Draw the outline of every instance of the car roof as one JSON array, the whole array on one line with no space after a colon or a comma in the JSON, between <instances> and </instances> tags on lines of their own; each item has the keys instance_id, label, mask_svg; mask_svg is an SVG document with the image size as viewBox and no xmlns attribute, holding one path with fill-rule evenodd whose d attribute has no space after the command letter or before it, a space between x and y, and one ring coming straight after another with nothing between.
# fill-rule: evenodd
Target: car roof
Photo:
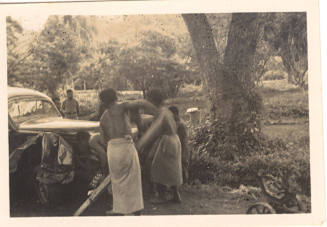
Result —
<instances>
[{"instance_id":1,"label":"car roof","mask_svg":"<svg viewBox=\"0 0 327 227\"><path fill-rule=\"evenodd\" d=\"M8 99L15 97L24 96L35 96L44 98L48 100L51 100L48 96L42 93L35 90L23 88L15 87L9 87L8 85Z\"/></svg>"}]
</instances>

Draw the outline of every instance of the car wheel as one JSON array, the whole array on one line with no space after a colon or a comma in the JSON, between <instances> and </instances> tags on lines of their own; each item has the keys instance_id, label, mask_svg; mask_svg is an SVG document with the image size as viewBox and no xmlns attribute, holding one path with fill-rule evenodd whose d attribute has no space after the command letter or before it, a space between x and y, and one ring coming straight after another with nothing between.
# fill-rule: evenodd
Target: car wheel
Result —
<instances>
[{"instance_id":1,"label":"car wheel","mask_svg":"<svg viewBox=\"0 0 327 227\"><path fill-rule=\"evenodd\" d=\"M261 203L257 203L249 207L246 213L249 214L276 214L276 211L267 203L259 202Z\"/></svg>"}]
</instances>

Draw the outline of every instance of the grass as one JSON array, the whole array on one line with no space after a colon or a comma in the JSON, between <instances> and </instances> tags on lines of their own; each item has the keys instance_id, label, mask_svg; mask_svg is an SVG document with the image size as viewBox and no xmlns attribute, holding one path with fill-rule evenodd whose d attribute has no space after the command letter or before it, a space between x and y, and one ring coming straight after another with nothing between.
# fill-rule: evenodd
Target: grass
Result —
<instances>
[{"instance_id":1,"label":"grass","mask_svg":"<svg viewBox=\"0 0 327 227\"><path fill-rule=\"evenodd\" d=\"M275 80L263 81L263 87L265 88L269 88L274 89L279 91L283 91L292 89L296 89L298 87L294 85L287 82L287 79L282 79L284 80Z\"/></svg>"},{"instance_id":2,"label":"grass","mask_svg":"<svg viewBox=\"0 0 327 227\"><path fill-rule=\"evenodd\" d=\"M261 91L261 93L263 97L263 101L265 106L294 106L304 108L308 108L308 92L306 91L302 91L302 89L292 89L283 91L277 90L270 90L266 89L266 90Z\"/></svg>"},{"instance_id":3,"label":"grass","mask_svg":"<svg viewBox=\"0 0 327 227\"><path fill-rule=\"evenodd\" d=\"M308 140L305 138L309 138L309 125L307 124L300 124L284 125L280 125L276 124L278 125L265 125L262 129L264 134L268 136L269 138L273 139L280 138L284 140L290 141L294 141L303 140L301 141Z\"/></svg>"}]
</instances>

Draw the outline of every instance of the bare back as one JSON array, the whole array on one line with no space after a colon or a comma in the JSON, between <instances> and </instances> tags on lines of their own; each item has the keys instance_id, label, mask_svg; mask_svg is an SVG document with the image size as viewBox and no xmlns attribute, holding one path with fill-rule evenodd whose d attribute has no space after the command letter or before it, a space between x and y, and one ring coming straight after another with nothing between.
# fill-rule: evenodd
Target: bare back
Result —
<instances>
[{"instance_id":1,"label":"bare back","mask_svg":"<svg viewBox=\"0 0 327 227\"><path fill-rule=\"evenodd\" d=\"M127 114L127 111L124 104L115 104L104 112L100 120L101 133L103 134L103 138L105 139L105 142L107 142L111 139L118 138L122 138L126 136L127 135L131 135L131 128L130 121Z\"/></svg>"}]
</instances>

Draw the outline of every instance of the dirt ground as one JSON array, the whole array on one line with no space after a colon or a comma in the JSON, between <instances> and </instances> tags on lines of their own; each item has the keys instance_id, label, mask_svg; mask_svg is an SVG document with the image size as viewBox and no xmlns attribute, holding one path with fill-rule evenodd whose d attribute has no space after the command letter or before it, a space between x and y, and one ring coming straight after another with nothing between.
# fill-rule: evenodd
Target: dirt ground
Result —
<instances>
[{"instance_id":1,"label":"dirt ground","mask_svg":"<svg viewBox=\"0 0 327 227\"><path fill-rule=\"evenodd\" d=\"M261 199L257 199L252 196L242 193L238 190L229 190L228 192L224 192L219 186L213 185L184 185L181 189L181 194L183 201L181 204L170 203L154 205L149 202L149 193L144 193L144 198L145 208L142 215L168 215L207 214L245 214L248 207ZM83 199L76 199L72 201L67 200L56 206L47 208L34 201L22 201L18 202L11 208L11 217L27 217L62 216L72 216L73 214L83 202ZM111 198L107 192L105 192L81 215L84 216L105 216L105 211L110 210L112 202Z\"/></svg>"}]
</instances>

